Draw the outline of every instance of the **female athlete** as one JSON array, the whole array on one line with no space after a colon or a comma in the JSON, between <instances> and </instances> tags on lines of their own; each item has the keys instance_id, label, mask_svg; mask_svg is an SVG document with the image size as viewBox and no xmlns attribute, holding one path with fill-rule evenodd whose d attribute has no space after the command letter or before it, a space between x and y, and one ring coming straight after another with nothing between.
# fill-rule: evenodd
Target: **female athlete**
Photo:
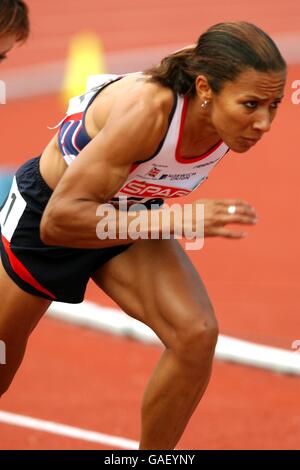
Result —
<instances>
[{"instance_id":1,"label":"female athlete","mask_svg":"<svg viewBox=\"0 0 300 470\"><path fill-rule=\"evenodd\" d=\"M82 302L87 282L90 278L128 314L150 326L166 347L145 391L141 412L142 425L140 449L174 449L209 382L218 331L214 310L201 279L175 236L181 227L194 230L198 222L193 210L189 218L173 217L171 221L171 238L163 239L165 225L163 201L188 194L207 179L208 174L230 149L242 154L255 145L270 128L283 94L286 77L286 64L272 39L257 26L244 22L229 22L215 25L202 34L196 44L164 58L158 66L144 72L121 76L99 76L96 85L85 94L71 100L67 115L61 123L57 133L39 157L27 161L16 173L10 193L1 211L0 336L7 346L7 364L0 366L0 396L7 390L22 360L29 335L53 300L75 303ZM252 224L256 222L256 211L248 203L238 200L197 200L192 205L204 204L204 235L240 239L244 231L230 228L230 224ZM123 201L131 205L142 203L149 207L139 229L144 238L134 239L127 228L139 217L140 211L123 210ZM104 217L101 210L108 202L114 209L115 237L103 239L99 225ZM154 210L151 205L155 205L158 239L150 238L149 223Z\"/></svg>"}]
</instances>

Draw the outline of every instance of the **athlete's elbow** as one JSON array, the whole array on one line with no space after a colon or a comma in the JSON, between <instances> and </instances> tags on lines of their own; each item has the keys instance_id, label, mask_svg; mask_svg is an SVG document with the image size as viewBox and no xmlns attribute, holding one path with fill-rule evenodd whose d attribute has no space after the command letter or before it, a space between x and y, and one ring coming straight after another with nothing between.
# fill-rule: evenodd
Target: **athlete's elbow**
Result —
<instances>
[{"instance_id":1,"label":"athlete's elbow","mask_svg":"<svg viewBox=\"0 0 300 470\"><path fill-rule=\"evenodd\" d=\"M47 245L51 245L55 246L59 245L63 245L63 229L61 221L65 219L58 211L52 210L47 209L43 215L40 225L40 237L42 242Z\"/></svg>"},{"instance_id":2,"label":"athlete's elbow","mask_svg":"<svg viewBox=\"0 0 300 470\"><path fill-rule=\"evenodd\" d=\"M46 225L41 225L40 228L40 238L43 243L44 244L50 246L58 246L61 244L59 240L59 238L56 233L57 233L53 227L52 226L50 230Z\"/></svg>"}]
</instances>

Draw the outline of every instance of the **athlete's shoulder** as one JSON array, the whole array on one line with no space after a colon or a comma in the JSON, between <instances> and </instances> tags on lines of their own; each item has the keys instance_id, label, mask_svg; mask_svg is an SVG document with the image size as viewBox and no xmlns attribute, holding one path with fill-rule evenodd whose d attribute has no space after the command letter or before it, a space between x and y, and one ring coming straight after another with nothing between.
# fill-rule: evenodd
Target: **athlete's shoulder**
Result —
<instances>
[{"instance_id":1,"label":"athlete's shoulder","mask_svg":"<svg viewBox=\"0 0 300 470\"><path fill-rule=\"evenodd\" d=\"M170 115L174 106L175 96L172 90L150 80L150 77L142 75L125 79L122 85L123 87L120 92L111 109L111 116L126 114L134 116L141 123L148 122L149 125L152 125L163 133L167 128Z\"/></svg>"},{"instance_id":2,"label":"athlete's shoulder","mask_svg":"<svg viewBox=\"0 0 300 470\"><path fill-rule=\"evenodd\" d=\"M129 153L136 154L139 156L134 155L135 160L145 159L152 155L165 135L168 129L169 120L175 100L172 90L155 83L142 74L129 74L105 89L101 99L97 103L97 108L95 111L97 126L101 131L102 136L110 137L112 143L121 138L123 146L127 148ZM103 117L105 113L106 109L106 115L104 120Z\"/></svg>"},{"instance_id":3,"label":"athlete's shoulder","mask_svg":"<svg viewBox=\"0 0 300 470\"><path fill-rule=\"evenodd\" d=\"M138 94L141 105L143 105L150 111L157 112L161 112L168 116L172 110L174 103L175 95L173 91L169 88L164 86L159 83L152 80L150 76L142 75L137 79L132 88L132 94L137 96Z\"/></svg>"}]
</instances>

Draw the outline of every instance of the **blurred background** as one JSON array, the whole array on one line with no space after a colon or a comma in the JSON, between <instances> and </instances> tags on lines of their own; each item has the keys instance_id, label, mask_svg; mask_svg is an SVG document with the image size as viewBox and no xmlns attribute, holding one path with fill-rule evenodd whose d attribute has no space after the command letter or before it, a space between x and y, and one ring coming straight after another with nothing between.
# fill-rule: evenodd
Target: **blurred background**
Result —
<instances>
[{"instance_id":1,"label":"blurred background","mask_svg":"<svg viewBox=\"0 0 300 470\"><path fill-rule=\"evenodd\" d=\"M288 63L288 77L285 96L271 130L258 145L245 154L229 153L197 193L196 198L242 198L256 207L259 219L258 225L249 229L247 239L236 241L217 239L206 240L203 251L188 253L203 279L213 302L223 335L286 350L300 361L300 354L292 349L292 343L300 338L299 282L300 278L299 253L300 226L299 215L300 187L299 183L300 165L298 149L300 106L295 99L294 81L300 80L300 3L296 0L253 0L249 2L212 0L204 5L197 0L108 0L64 0L29 0L32 34L24 46L15 48L1 67L0 78L7 84L7 104L0 105L1 135L0 170L1 198L5 198L14 169L28 159L40 154L55 132L48 129L60 121L66 110L66 95L70 89L84 90L83 77L98 72L121 73L141 70L156 63L166 54L195 41L204 30L215 23L233 20L245 20L256 24L272 36ZM1 401L1 410L137 440L139 436L139 408L144 387L161 351L160 347L63 322L48 316L41 323L33 335L23 364L9 393ZM300 449L299 376L224 361L217 359L209 388L180 443L180 449ZM77 449L100 448L101 444L21 427L16 428L0 419L0 449ZM92 284L88 287L87 298L101 308L118 307ZM107 443L102 448L111 448Z\"/></svg>"}]
</instances>

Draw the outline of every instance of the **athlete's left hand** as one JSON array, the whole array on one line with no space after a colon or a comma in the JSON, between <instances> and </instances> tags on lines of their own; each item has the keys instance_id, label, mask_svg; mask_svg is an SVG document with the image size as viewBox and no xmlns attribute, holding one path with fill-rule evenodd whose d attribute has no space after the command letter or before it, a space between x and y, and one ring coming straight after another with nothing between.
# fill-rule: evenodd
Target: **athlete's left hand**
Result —
<instances>
[{"instance_id":1,"label":"athlete's left hand","mask_svg":"<svg viewBox=\"0 0 300 470\"><path fill-rule=\"evenodd\" d=\"M239 199L208 199L204 200L199 200L195 202L204 204L204 236L214 237L217 236L235 239L243 238L246 234L244 231L239 231L226 227L230 224L253 225L257 223L257 217L255 209L248 203Z\"/></svg>"}]
</instances>

